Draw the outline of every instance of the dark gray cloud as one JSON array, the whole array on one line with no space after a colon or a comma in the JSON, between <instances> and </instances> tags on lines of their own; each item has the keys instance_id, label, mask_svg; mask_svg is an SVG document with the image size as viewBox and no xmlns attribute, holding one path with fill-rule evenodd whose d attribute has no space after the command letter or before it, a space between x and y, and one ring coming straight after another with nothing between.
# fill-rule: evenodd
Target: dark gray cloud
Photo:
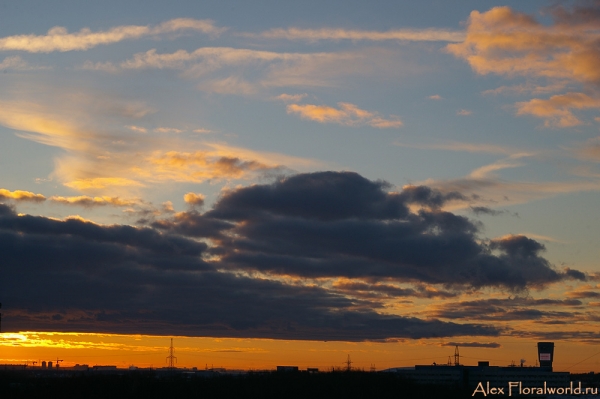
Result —
<instances>
[{"instance_id":1,"label":"dark gray cloud","mask_svg":"<svg viewBox=\"0 0 600 399\"><path fill-rule=\"evenodd\" d=\"M195 210L187 212L182 212L177 214L172 218L167 220L165 219L155 221L150 225L157 229L183 235L189 237L218 238L223 239L222 232L233 228L235 224L214 218L201 214Z\"/></svg>"},{"instance_id":2,"label":"dark gray cloud","mask_svg":"<svg viewBox=\"0 0 600 399\"><path fill-rule=\"evenodd\" d=\"M365 300L351 299L319 287L296 285L218 271L201 257L208 246L204 243L148 228L135 228L128 226L102 226L75 219L63 221L31 216L18 216L13 209L0 204L0 246L2 279L0 285L4 307L3 327L8 331L27 330L81 331L235 337L253 337L295 339L353 340L481 335L498 335L498 328L469 324L460 324L380 314Z\"/></svg>"},{"instance_id":3,"label":"dark gray cloud","mask_svg":"<svg viewBox=\"0 0 600 399\"><path fill-rule=\"evenodd\" d=\"M245 220L249 218L261 218L265 214L312 220L330 221L354 218L381 220L404 217L409 213L404 200L398 194L389 194L383 190L389 188L389 184L384 182L373 182L355 173L349 172L321 172L309 174L301 174L289 177L268 185L256 185L233 191L223 197L208 215L215 218L236 221Z\"/></svg>"},{"instance_id":4,"label":"dark gray cloud","mask_svg":"<svg viewBox=\"0 0 600 399\"><path fill-rule=\"evenodd\" d=\"M383 301L407 299L405 297L445 298L454 296L455 289L469 287L501 287L517 290L582 276L577 270L557 271L540 254L544 245L523 236L510 236L483 242L478 235L478 225L466 218L440 209L446 201L466 200L458 193L442 193L423 186L409 187L399 192L391 192L389 183L369 180L352 172L321 172L281 178L271 184L255 185L226 192L205 214L196 209L153 221L148 227L104 226L76 219L62 221L36 216L17 216L15 209L0 204L0 251L3 261L0 288L6 308L5 325L17 329L35 329L270 338L344 340L385 340L407 338L482 335L496 336L502 331L495 327L382 314ZM484 320L565 319L563 312L531 311L529 306L550 304L521 299L521 306L492 303L465 305L463 309L440 309L440 317L452 319L477 319L476 312L493 315ZM303 278L348 278L329 287L305 286ZM295 283L250 277L255 270L278 277L285 274L300 277ZM452 287L445 290L430 289L434 285ZM572 298L569 307L582 303ZM415 204L420 210L410 211Z\"/></svg>"},{"instance_id":5,"label":"dark gray cloud","mask_svg":"<svg viewBox=\"0 0 600 399\"><path fill-rule=\"evenodd\" d=\"M575 291L567 293L567 297L568 296L572 298L600 298L600 292L592 291Z\"/></svg>"},{"instance_id":6,"label":"dark gray cloud","mask_svg":"<svg viewBox=\"0 0 600 399\"><path fill-rule=\"evenodd\" d=\"M575 331L527 331L515 330L508 333L509 335L520 338L543 341L577 340L580 342L585 342L595 344L597 344L600 339L600 332L596 331L585 331L581 330Z\"/></svg>"},{"instance_id":7,"label":"dark gray cloud","mask_svg":"<svg viewBox=\"0 0 600 399\"><path fill-rule=\"evenodd\" d=\"M468 347L489 348L500 348L501 346L499 343L493 342L449 342L441 345L442 346L450 346L455 347L453 346Z\"/></svg>"},{"instance_id":8,"label":"dark gray cloud","mask_svg":"<svg viewBox=\"0 0 600 399\"><path fill-rule=\"evenodd\" d=\"M565 270L565 274L570 277L574 279L582 281L586 281L587 279L587 277L585 273L572 269L568 268Z\"/></svg>"},{"instance_id":9,"label":"dark gray cloud","mask_svg":"<svg viewBox=\"0 0 600 399\"><path fill-rule=\"evenodd\" d=\"M523 236L514 236L483 243L478 236L478 226L467 218L439 210L446 201L465 199L460 193L441 193L426 187L409 187L398 193L388 191L389 185L381 181L374 182L352 172L319 172L288 177L271 184L256 185L227 192L206 214L189 213L176 219L159 222L154 226L171 231L218 239L220 245L209 250L221 257L220 267L309 277L388 278L406 281L474 287L492 286L520 290L530 286L539 286L574 277L576 270L567 274L556 270L540 254L545 248L536 241ZM422 205L422 209L416 213L409 212L408 207L413 204Z\"/></svg>"},{"instance_id":10,"label":"dark gray cloud","mask_svg":"<svg viewBox=\"0 0 600 399\"><path fill-rule=\"evenodd\" d=\"M562 4L558 3L549 8L551 14L557 24L562 25L576 26L589 25L595 27L600 21L600 0L585 0L576 2L569 7L566 7Z\"/></svg>"},{"instance_id":11,"label":"dark gray cloud","mask_svg":"<svg viewBox=\"0 0 600 399\"><path fill-rule=\"evenodd\" d=\"M495 299L485 299L473 301L448 302L438 306L436 310L431 313L433 317L449 319L458 319L490 321L532 320L547 321L560 319L565 320L573 320L581 317L584 313L572 309L580 309L583 304L581 301L572 299L558 300L550 299L536 299L528 297L513 297L515 298ZM563 311L558 311L554 309L565 307L570 309ZM545 306L553 308L553 310L544 310Z\"/></svg>"},{"instance_id":12,"label":"dark gray cloud","mask_svg":"<svg viewBox=\"0 0 600 399\"><path fill-rule=\"evenodd\" d=\"M439 208L449 201L466 201L469 199L460 193L455 191L444 193L426 186L406 186L400 194L401 199L408 204L416 204L432 208Z\"/></svg>"},{"instance_id":13,"label":"dark gray cloud","mask_svg":"<svg viewBox=\"0 0 600 399\"><path fill-rule=\"evenodd\" d=\"M358 281L346 281L342 282L336 282L333 286L335 290L357 297L378 298L401 298L406 297L429 298L445 298L456 297L458 293L440 290L428 289L424 286L418 285L414 288L402 288L392 285L378 283L374 284Z\"/></svg>"},{"instance_id":14,"label":"dark gray cloud","mask_svg":"<svg viewBox=\"0 0 600 399\"><path fill-rule=\"evenodd\" d=\"M494 210L490 208L482 206L471 206L470 209L474 214L480 216L480 215L484 215L497 216L502 214L506 212L503 209L502 211Z\"/></svg>"}]
</instances>

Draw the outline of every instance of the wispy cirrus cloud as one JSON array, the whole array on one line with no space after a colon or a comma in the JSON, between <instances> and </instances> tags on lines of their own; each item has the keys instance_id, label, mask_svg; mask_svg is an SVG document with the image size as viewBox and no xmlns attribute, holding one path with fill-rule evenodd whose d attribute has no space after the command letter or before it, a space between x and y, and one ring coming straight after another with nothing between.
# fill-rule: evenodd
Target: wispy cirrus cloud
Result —
<instances>
[{"instance_id":1,"label":"wispy cirrus cloud","mask_svg":"<svg viewBox=\"0 0 600 399\"><path fill-rule=\"evenodd\" d=\"M51 176L67 187L104 199L96 202L91 198L81 198L74 203L93 205L106 202L105 197L117 197L124 198L140 195L139 191L151 183L221 181L235 179L245 179L268 173L285 173L289 168L315 166L315 161L280 154L255 151L230 146L225 143L192 140L182 137L175 141L157 134L138 134L142 129L137 125L131 125L122 122L136 120L146 114L130 104L113 99L110 108L102 112L102 103L85 101L85 96L74 95L61 97L64 101L51 105L44 102L20 101L0 101L0 125L16 130L19 137L66 150L55 158L55 167ZM95 118L102 118L102 126L112 119L116 121L109 129L99 128ZM154 133L172 132L164 128ZM90 105L98 115L88 112ZM62 198L61 203L70 202Z\"/></svg>"},{"instance_id":2,"label":"wispy cirrus cloud","mask_svg":"<svg viewBox=\"0 0 600 399\"><path fill-rule=\"evenodd\" d=\"M417 68L405 59L401 59L397 53L386 49L370 48L340 52L281 52L229 47L203 47L192 51L182 50L166 53L160 53L155 49L135 54L130 58L121 62L85 62L79 68L83 69L116 73L127 71L151 69L171 70L178 71L180 77L198 81L197 88L204 91L222 94L245 95L254 95L266 92L274 88L289 87L334 87L343 85L343 79L352 76L372 76L376 74L391 76L399 73L418 72ZM267 98L273 98L274 94L269 92Z\"/></svg>"},{"instance_id":3,"label":"wispy cirrus cloud","mask_svg":"<svg viewBox=\"0 0 600 399\"><path fill-rule=\"evenodd\" d=\"M484 153L497 154L512 155L521 151L518 149L500 145L479 143L450 142L446 143L428 144L409 144L398 142L393 144L403 147L422 149L444 150L455 151L461 151L475 153Z\"/></svg>"},{"instance_id":4,"label":"wispy cirrus cloud","mask_svg":"<svg viewBox=\"0 0 600 399\"><path fill-rule=\"evenodd\" d=\"M227 66L246 65L253 63L289 62L330 57L334 54L324 53L286 53L249 49L225 47L203 47L190 52L181 49L171 53L157 53L155 48L142 53L137 53L132 58L117 64L109 63L94 63L88 62L83 65L83 69L114 71L118 70L141 69L171 69L186 70L186 76L198 76Z\"/></svg>"},{"instance_id":5,"label":"wispy cirrus cloud","mask_svg":"<svg viewBox=\"0 0 600 399\"><path fill-rule=\"evenodd\" d=\"M458 190L479 199L471 204L479 203L483 205L491 203L505 205L524 203L544 198L549 198L561 194L590 191L600 191L600 181L596 179L579 179L560 181L508 181L490 173L505 168L517 167L519 165L507 163L506 165L495 164L492 166L479 168L468 176L462 178L443 180L428 179L421 182L444 192Z\"/></svg>"},{"instance_id":6,"label":"wispy cirrus cloud","mask_svg":"<svg viewBox=\"0 0 600 399\"><path fill-rule=\"evenodd\" d=\"M592 161L597 163L600 162L600 136L592 138L580 144L573 149L576 155L580 158L584 160Z\"/></svg>"},{"instance_id":7,"label":"wispy cirrus cloud","mask_svg":"<svg viewBox=\"0 0 600 399\"><path fill-rule=\"evenodd\" d=\"M30 64L24 60L19 56L10 56L5 58L0 63L0 70L11 70L24 71L31 70L50 69L50 67L44 66L35 66Z\"/></svg>"},{"instance_id":8,"label":"wispy cirrus cloud","mask_svg":"<svg viewBox=\"0 0 600 399\"><path fill-rule=\"evenodd\" d=\"M154 132L161 133L180 133L185 132L183 131L185 130L176 128L168 127L159 127L154 129Z\"/></svg>"},{"instance_id":9,"label":"wispy cirrus cloud","mask_svg":"<svg viewBox=\"0 0 600 399\"><path fill-rule=\"evenodd\" d=\"M302 29L293 27L285 29L281 28L273 29L256 34L250 33L242 33L243 36L273 39L299 40L313 42L328 40L338 41L341 40L364 41L431 41L454 42L461 42L465 37L464 32L453 30L431 28L425 29L397 29L385 31L376 31L327 28L317 29Z\"/></svg>"},{"instance_id":10,"label":"wispy cirrus cloud","mask_svg":"<svg viewBox=\"0 0 600 399\"><path fill-rule=\"evenodd\" d=\"M180 50L170 53L159 53L154 49L136 54L131 58L120 63L102 62L97 63L87 62L82 65L82 69L103 71L111 73L130 70L155 69L169 69L179 71L181 77L198 81L197 89L208 92L231 95L255 95L271 87L294 86L329 86L333 84L330 75L351 74L357 73L356 67L348 69L342 65L350 60L355 60L354 65L359 65L363 55L355 53L290 53L226 47L203 47L192 51ZM323 71L331 71L324 75Z\"/></svg>"},{"instance_id":11,"label":"wispy cirrus cloud","mask_svg":"<svg viewBox=\"0 0 600 399\"><path fill-rule=\"evenodd\" d=\"M399 117L395 116L386 119L377 112L367 111L359 108L355 105L350 103L340 102L338 104L339 108L322 105L304 104L291 104L287 106L287 110L288 114L294 114L298 115L302 118L322 123L334 123L347 126L364 126L366 125L377 128L400 128L403 124Z\"/></svg>"},{"instance_id":12,"label":"wispy cirrus cloud","mask_svg":"<svg viewBox=\"0 0 600 399\"><path fill-rule=\"evenodd\" d=\"M24 51L34 53L42 53L76 51L88 50L99 45L105 45L119 42L124 40L139 39L143 37L186 31L196 31L211 35L218 35L227 29L217 27L212 20L197 20L189 18L179 18L167 21L155 26L126 25L114 27L104 31L93 32L88 28L84 28L75 33L69 33L66 28L57 26L50 29L46 35L17 35L0 38L0 51Z\"/></svg>"}]
</instances>

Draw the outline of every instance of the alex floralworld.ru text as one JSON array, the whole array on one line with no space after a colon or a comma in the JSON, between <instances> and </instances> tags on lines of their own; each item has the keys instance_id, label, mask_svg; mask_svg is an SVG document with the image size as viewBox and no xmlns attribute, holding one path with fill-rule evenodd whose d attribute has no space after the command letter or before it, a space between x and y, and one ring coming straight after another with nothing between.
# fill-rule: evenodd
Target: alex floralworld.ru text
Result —
<instances>
[{"instance_id":1,"label":"alex floralworld.ru text","mask_svg":"<svg viewBox=\"0 0 600 399\"><path fill-rule=\"evenodd\" d=\"M545 381L542 387L523 387L522 382L518 382L509 382L507 387L491 387L489 382L484 383L479 382L472 395L473 396L479 393L484 396L493 395L506 395L510 396L517 395L546 395L550 394L563 395L574 395L587 394L598 395L598 388L587 388L583 389L580 381L576 386L572 381L569 387L548 387Z\"/></svg>"}]
</instances>

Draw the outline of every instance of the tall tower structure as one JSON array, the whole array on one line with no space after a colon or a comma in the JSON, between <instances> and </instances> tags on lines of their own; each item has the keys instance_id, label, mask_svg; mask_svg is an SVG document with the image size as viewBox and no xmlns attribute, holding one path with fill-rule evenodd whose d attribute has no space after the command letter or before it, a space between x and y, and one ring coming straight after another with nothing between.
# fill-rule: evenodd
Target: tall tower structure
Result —
<instances>
[{"instance_id":1,"label":"tall tower structure","mask_svg":"<svg viewBox=\"0 0 600 399\"><path fill-rule=\"evenodd\" d=\"M174 356L173 338L171 338L171 342L169 350L169 356L166 358L169 364L169 368L172 370L175 368L174 363L178 362L177 361L177 357Z\"/></svg>"},{"instance_id":2,"label":"tall tower structure","mask_svg":"<svg viewBox=\"0 0 600 399\"><path fill-rule=\"evenodd\" d=\"M552 371L552 367L554 351L554 342L537 342L538 350L538 357L539 363L541 368L546 368Z\"/></svg>"}]
</instances>

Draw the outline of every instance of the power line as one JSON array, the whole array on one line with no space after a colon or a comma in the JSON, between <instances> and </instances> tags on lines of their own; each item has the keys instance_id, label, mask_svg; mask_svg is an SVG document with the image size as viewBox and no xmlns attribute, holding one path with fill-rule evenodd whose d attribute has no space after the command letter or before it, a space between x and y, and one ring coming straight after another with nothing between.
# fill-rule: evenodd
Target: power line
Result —
<instances>
[{"instance_id":1,"label":"power line","mask_svg":"<svg viewBox=\"0 0 600 399\"><path fill-rule=\"evenodd\" d=\"M566 369L565 370L565 371L569 370L573 367L588 360L597 355L600 354L600 352L598 352L582 360L581 361L574 364L573 364Z\"/></svg>"}]
</instances>

